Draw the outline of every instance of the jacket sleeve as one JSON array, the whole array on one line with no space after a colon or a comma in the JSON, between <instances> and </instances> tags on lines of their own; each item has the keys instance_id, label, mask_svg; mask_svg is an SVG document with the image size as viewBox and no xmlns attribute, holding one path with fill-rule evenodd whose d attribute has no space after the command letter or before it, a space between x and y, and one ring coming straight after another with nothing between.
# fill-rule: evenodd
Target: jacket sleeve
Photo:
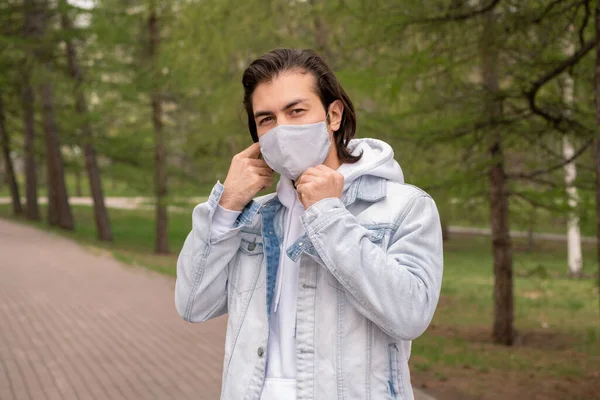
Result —
<instances>
[{"instance_id":1,"label":"jacket sleeve","mask_svg":"<svg viewBox=\"0 0 600 400\"><path fill-rule=\"evenodd\" d=\"M227 312L227 287L228 265L235 255L241 243L241 237L239 233L244 225L251 223L258 210L258 203L251 201L237 218L231 229L216 229L212 226L215 213L224 188L222 184L217 181L207 201L196 206L192 214L192 229L185 241L177 262L177 276L175 288L175 305L180 316L185 320L191 322L202 322L221 315Z\"/></svg>"},{"instance_id":2,"label":"jacket sleeve","mask_svg":"<svg viewBox=\"0 0 600 400\"><path fill-rule=\"evenodd\" d=\"M430 323L437 305L441 288L443 265L442 234L438 211L432 198L425 194L418 194L407 207L407 211L398 217L396 228L386 250L369 240L369 233L344 206L340 199L334 198L325 199L308 208L301 217L308 236L324 264L347 291L349 300L359 312L392 337L402 340L411 340L421 335ZM342 242L343 246L335 245Z\"/></svg>"}]
</instances>

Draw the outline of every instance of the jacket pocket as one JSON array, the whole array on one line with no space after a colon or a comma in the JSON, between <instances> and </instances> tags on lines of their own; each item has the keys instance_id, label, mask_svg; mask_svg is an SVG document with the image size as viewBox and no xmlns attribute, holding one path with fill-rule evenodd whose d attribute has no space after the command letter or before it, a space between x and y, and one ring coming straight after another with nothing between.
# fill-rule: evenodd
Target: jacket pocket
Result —
<instances>
[{"instance_id":1,"label":"jacket pocket","mask_svg":"<svg viewBox=\"0 0 600 400\"><path fill-rule=\"evenodd\" d=\"M388 344L388 363L389 361L388 370L389 374L388 387L390 395L395 399L403 399L404 397L403 389L402 384L400 381L399 360L399 350L395 342Z\"/></svg>"},{"instance_id":2,"label":"jacket pocket","mask_svg":"<svg viewBox=\"0 0 600 400\"><path fill-rule=\"evenodd\" d=\"M262 262L264 258L263 247L262 243L257 242L255 237L253 241L250 237L242 238L241 243L233 264L233 267L229 274L230 284L234 291L239 294L251 291L261 287L264 283L259 277L262 266Z\"/></svg>"}]
</instances>

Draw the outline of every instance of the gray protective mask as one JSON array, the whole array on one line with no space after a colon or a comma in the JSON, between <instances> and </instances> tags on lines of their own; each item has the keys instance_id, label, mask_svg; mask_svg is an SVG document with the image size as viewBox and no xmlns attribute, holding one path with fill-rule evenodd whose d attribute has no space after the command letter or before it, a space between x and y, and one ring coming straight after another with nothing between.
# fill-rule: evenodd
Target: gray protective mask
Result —
<instances>
[{"instance_id":1,"label":"gray protective mask","mask_svg":"<svg viewBox=\"0 0 600 400\"><path fill-rule=\"evenodd\" d=\"M327 127L326 121L303 125L280 125L274 128L259 138L260 147L263 158L272 169L291 180L294 181L309 168L322 164L328 155L331 143Z\"/></svg>"}]
</instances>

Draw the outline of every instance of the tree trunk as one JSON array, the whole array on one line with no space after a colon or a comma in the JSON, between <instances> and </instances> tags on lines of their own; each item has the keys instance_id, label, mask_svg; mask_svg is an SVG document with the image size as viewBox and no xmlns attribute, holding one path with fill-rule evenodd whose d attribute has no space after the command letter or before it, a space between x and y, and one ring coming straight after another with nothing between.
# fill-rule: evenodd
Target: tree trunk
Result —
<instances>
[{"instance_id":1,"label":"tree trunk","mask_svg":"<svg viewBox=\"0 0 600 400\"><path fill-rule=\"evenodd\" d=\"M84 155L86 172L87 172L91 195L93 200L94 213L98 239L104 241L112 241L112 233L108 211L105 204L100 172L97 162L95 149L92 142L93 138L93 134L91 126L88 119L88 109L82 86L83 82L83 75L78 64L76 49L74 44L71 40L67 39L66 44L69 72L75 83L74 91L76 112L83 117L82 134ZM72 29L71 22L65 10L61 16L62 29L67 33ZM78 191L81 191L80 186L80 171L77 169L77 181ZM66 1L61 1L64 10L66 6Z\"/></svg>"},{"instance_id":2,"label":"tree trunk","mask_svg":"<svg viewBox=\"0 0 600 400\"><path fill-rule=\"evenodd\" d=\"M21 215L23 212L18 186L11 156L10 138L6 129L2 95L0 92L0 141L5 162L6 181L9 186L12 200L13 212L14 215Z\"/></svg>"},{"instance_id":3,"label":"tree trunk","mask_svg":"<svg viewBox=\"0 0 600 400\"><path fill-rule=\"evenodd\" d=\"M582 255L581 238L578 213L577 211L579 202L577 189L574 185L577 173L575 161L569 163L564 165L564 176L565 184L568 200L569 212L567 224L568 263L570 277L577 277L581 276L582 270ZM574 81L570 73L566 73L564 79L563 96L567 111L566 110L567 117L572 114L571 110L574 102ZM574 154L574 149L568 136L566 134L563 138L563 157L567 160L571 159ZM565 41L565 55L568 57L573 56L575 47L569 35ZM569 31L573 31L573 26L571 26Z\"/></svg>"},{"instance_id":4,"label":"tree trunk","mask_svg":"<svg viewBox=\"0 0 600 400\"><path fill-rule=\"evenodd\" d=\"M49 204L49 213L57 213L48 219L50 224L55 224L64 229L70 230L74 230L74 223L71 208L68 199L64 173L64 165L62 157L58 128L55 119L53 104L53 90L52 85L49 79L45 79L41 87L41 91L40 100L42 105L43 123L45 137L48 180ZM46 71L50 72L50 67L46 65Z\"/></svg>"},{"instance_id":5,"label":"tree trunk","mask_svg":"<svg viewBox=\"0 0 600 400\"><path fill-rule=\"evenodd\" d=\"M30 81L33 58L33 54L28 50L22 70L22 81L21 100L23 111L24 137L25 184L26 196L26 209L25 214L27 219L34 220L41 220L38 199L38 187L37 168L35 146L35 113L34 109L35 97ZM24 28L23 33L26 39L30 40L39 37L40 23L40 16L38 11L33 8L31 0L26 0L24 8Z\"/></svg>"},{"instance_id":6,"label":"tree trunk","mask_svg":"<svg viewBox=\"0 0 600 400\"><path fill-rule=\"evenodd\" d=\"M169 252L168 243L168 219L166 199L167 193L167 184L165 146L165 142L162 119L162 108L160 92L157 80L153 79L154 86L151 93L151 98L153 125L155 134L155 174L154 178L156 202L156 233L155 252L161 254L166 254ZM149 49L150 61L153 67L155 77L158 70L156 58L157 58L159 41L159 29L155 6L153 5L148 19L149 41Z\"/></svg>"},{"instance_id":7,"label":"tree trunk","mask_svg":"<svg viewBox=\"0 0 600 400\"><path fill-rule=\"evenodd\" d=\"M579 199L577 189L574 185L576 177L576 167L574 162L570 162L564 166L565 180L565 184L568 200L569 211L567 225L568 264L570 277L580 277L582 273L582 255L581 236L579 222L579 218L577 214L577 210ZM563 156L566 160L572 158L574 154L574 149L568 137L569 136L563 136Z\"/></svg>"},{"instance_id":8,"label":"tree trunk","mask_svg":"<svg viewBox=\"0 0 600 400\"><path fill-rule=\"evenodd\" d=\"M499 126L494 126L493 121L498 120L502 114L502 105L499 93L498 70L498 54L495 45L495 18L493 12L488 12L485 17L482 35L482 76L485 89L485 105L487 117L491 122L490 140L488 148L489 155L492 163L489 170L490 196L490 210L495 283L494 288L494 313L493 336L495 342L506 345L512 345L514 341L513 321L514 317L512 256L511 241L509 234L508 207L508 196L506 188L506 176L504 168L504 161L502 135Z\"/></svg>"},{"instance_id":9,"label":"tree trunk","mask_svg":"<svg viewBox=\"0 0 600 400\"><path fill-rule=\"evenodd\" d=\"M595 16L596 40L596 54L595 77L596 125L596 129L597 131L594 152L594 158L596 174L596 217L597 225L596 229L597 241L598 277L598 281L597 288L600 295L600 0L596 4Z\"/></svg>"},{"instance_id":10,"label":"tree trunk","mask_svg":"<svg viewBox=\"0 0 600 400\"><path fill-rule=\"evenodd\" d=\"M55 117L53 101L52 69L53 63L51 47L43 40L36 44L34 54L41 67L42 76L39 88L42 111L43 127L45 139L47 171L48 205L48 220L51 225L56 225L64 229L74 230L74 222L66 188L64 172L64 165L62 157L59 133ZM27 0L28 6L35 7L36 23L36 33L43 38L46 33L50 13L48 9L49 5L47 1L37 1Z\"/></svg>"}]
</instances>

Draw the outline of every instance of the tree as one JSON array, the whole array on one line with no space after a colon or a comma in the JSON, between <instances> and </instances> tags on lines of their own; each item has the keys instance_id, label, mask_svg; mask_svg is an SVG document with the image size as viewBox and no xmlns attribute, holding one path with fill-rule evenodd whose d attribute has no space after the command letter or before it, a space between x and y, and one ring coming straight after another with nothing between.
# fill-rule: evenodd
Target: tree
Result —
<instances>
[{"instance_id":1,"label":"tree","mask_svg":"<svg viewBox=\"0 0 600 400\"><path fill-rule=\"evenodd\" d=\"M578 210L579 200L578 192L575 183L577 172L576 164L573 158L575 151L568 134L563 135L563 155L566 160L572 160L564 165L564 176L568 205L570 209L567 220L567 238L568 260L569 276L574 277L579 277L582 272L582 259L581 236L579 224ZM572 111L574 100L574 81L571 73L567 72L564 78L564 86L563 88L566 111L570 117ZM572 26L565 41L565 56L569 57L573 55L575 47L571 39Z\"/></svg>"},{"instance_id":2,"label":"tree","mask_svg":"<svg viewBox=\"0 0 600 400\"><path fill-rule=\"evenodd\" d=\"M95 148L93 144L93 136L92 129L89 119L87 102L83 90L83 74L79 66L75 44L68 36L72 30L72 25L68 13L68 5L65 0L61 0L60 4L61 8L61 26L67 38L65 40L68 65L70 75L74 82L75 110L82 117L83 121L81 128L85 163L91 193L93 201L94 213L98 238L103 241L112 241L112 234L108 212L104 202L104 197L99 167L98 167Z\"/></svg>"},{"instance_id":3,"label":"tree","mask_svg":"<svg viewBox=\"0 0 600 400\"><path fill-rule=\"evenodd\" d=\"M50 34L48 30L48 19L52 17L46 1L40 2L42 17L40 21L40 31L44 36L44 40L37 46L36 57L41 67L42 81L39 86L46 149L48 200L48 220L51 225L56 225L64 229L74 230L74 222L66 188L64 170L59 131L54 109L52 76L53 64L52 56L54 45L50 39ZM36 1L27 0L32 4Z\"/></svg>"},{"instance_id":4,"label":"tree","mask_svg":"<svg viewBox=\"0 0 600 400\"><path fill-rule=\"evenodd\" d=\"M569 116L563 95L556 84L566 70L573 70L574 76L585 71L585 56L593 48L593 41L586 40L589 1L481 1L446 1L435 4L406 1L400 7L391 2L378 13L379 40L367 39L375 43L370 54L377 54L377 63L385 68L387 59L399 66L396 79L381 79L382 83L391 87L387 108L378 98L374 116L386 125L394 114L401 122L395 130L417 145L422 152L435 154L431 162L423 168L433 181L423 186L449 201L448 193L460 202L470 205L488 195L489 200L495 279L494 293L495 303L493 335L496 342L510 344L514 341L513 316L512 252L509 231L509 210L522 211L525 216L531 208L551 210L562 216L568 215L570 208L556 204L564 199L563 167L585 154L590 142L590 116L585 107L585 90L581 90L581 101ZM579 43L571 56L565 57L561 44L569 24L575 25ZM560 150L565 134L572 134L580 146L574 149L571 157L565 158ZM574 184L583 187L586 175L582 174ZM456 156L442 156L452 148ZM378 87L376 77L369 84ZM520 212L510 215L517 219Z\"/></svg>"},{"instance_id":5,"label":"tree","mask_svg":"<svg viewBox=\"0 0 600 400\"><path fill-rule=\"evenodd\" d=\"M481 69L484 94L485 113L489 122L489 138L488 151L492 163L489 168L490 205L494 273L494 322L493 335L496 342L511 346L514 339L513 321L514 317L513 290L513 274L511 240L509 233L509 221L508 198L504 165L504 154L502 133L497 123L503 118L502 105L502 99L500 95L498 66L499 62L496 44L496 24L494 11L488 11L484 17L482 34L482 64Z\"/></svg>"},{"instance_id":6,"label":"tree","mask_svg":"<svg viewBox=\"0 0 600 400\"><path fill-rule=\"evenodd\" d=\"M165 254L169 252L168 243L168 219L166 198L167 194L167 179L165 145L165 139L162 118L162 106L160 89L155 79L151 94L152 119L155 136L155 163L154 180L156 203L156 223L155 252ZM160 33L156 5L152 1L148 18L149 50L149 56L152 67L153 76L158 77L159 71L157 60L160 40Z\"/></svg>"},{"instance_id":7,"label":"tree","mask_svg":"<svg viewBox=\"0 0 600 400\"><path fill-rule=\"evenodd\" d=\"M594 75L595 79L595 100L596 132L594 152L594 168L596 175L595 189L596 199L596 223L597 245L598 273L598 283L597 287L600 295L600 1L598 1L596 5L595 14L595 31L596 45L595 43L596 56L595 71Z\"/></svg>"},{"instance_id":8,"label":"tree","mask_svg":"<svg viewBox=\"0 0 600 400\"><path fill-rule=\"evenodd\" d=\"M35 146L36 139L35 124L35 113L34 109L35 101L35 94L31 83L31 79L34 57L31 47L40 39L41 13L33 0L26 0L23 7L24 15L23 34L26 45L22 68L21 69L21 103L23 111L24 153L25 169L26 213L26 217L31 220L40 220L40 214L38 202L36 153Z\"/></svg>"},{"instance_id":9,"label":"tree","mask_svg":"<svg viewBox=\"0 0 600 400\"><path fill-rule=\"evenodd\" d=\"M23 211L20 198L19 189L17 182L12 160L11 155L10 137L6 129L4 108L3 103L2 92L0 92L0 143L2 150L5 166L6 180L8 183L10 190L14 215L21 215Z\"/></svg>"}]
</instances>

